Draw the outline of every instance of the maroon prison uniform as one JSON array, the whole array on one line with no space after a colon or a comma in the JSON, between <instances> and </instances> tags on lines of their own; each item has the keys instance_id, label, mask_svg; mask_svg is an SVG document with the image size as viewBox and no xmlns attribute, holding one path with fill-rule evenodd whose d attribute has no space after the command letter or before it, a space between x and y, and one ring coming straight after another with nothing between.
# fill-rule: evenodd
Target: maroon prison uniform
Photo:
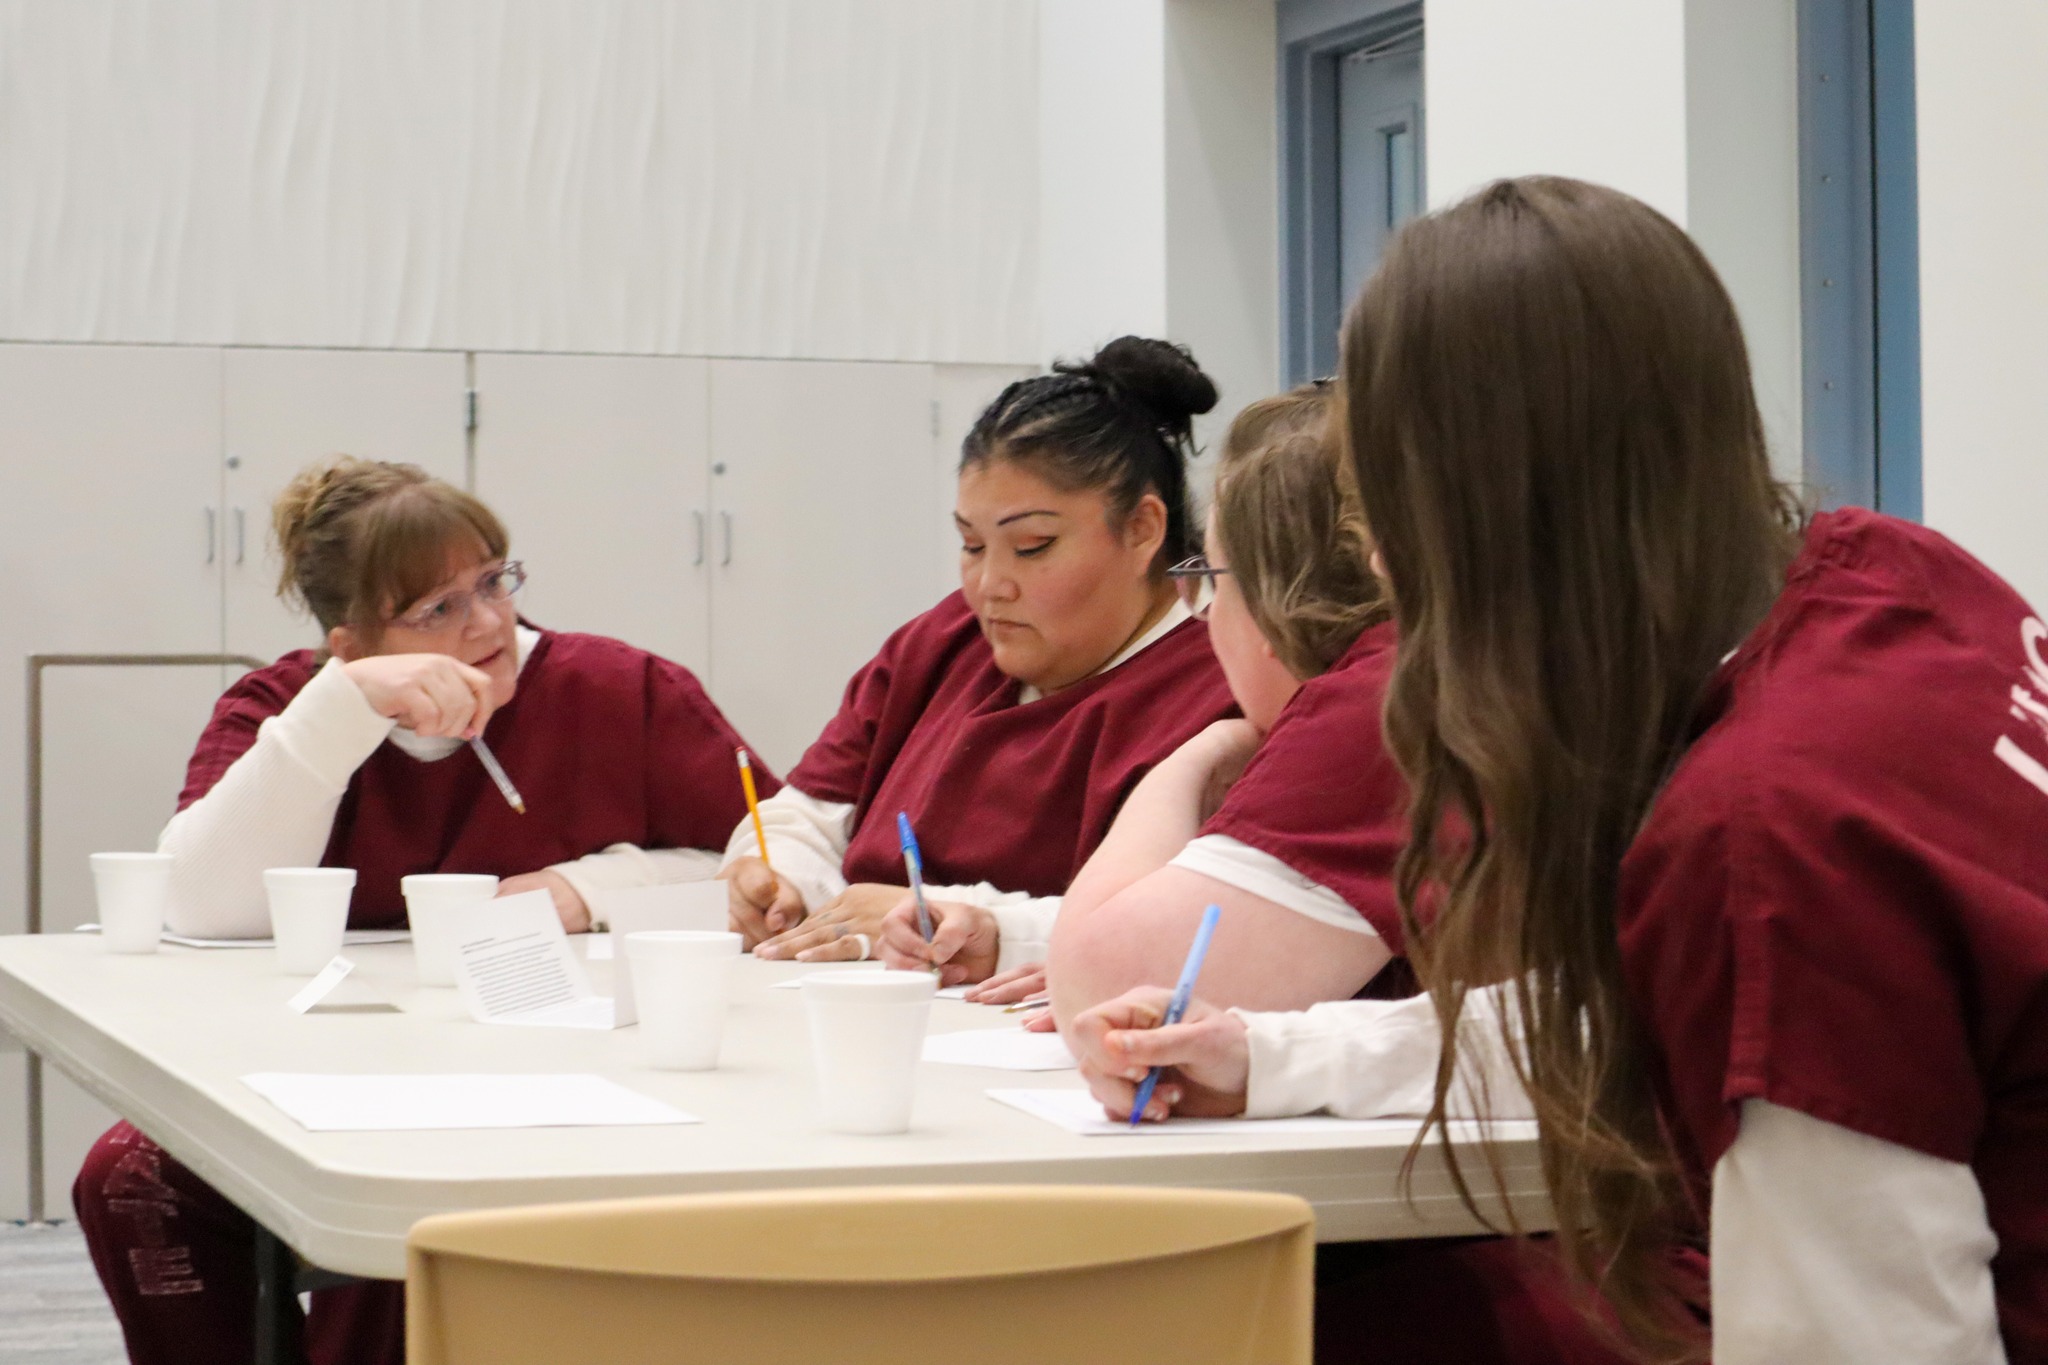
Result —
<instances>
[{"instance_id":1,"label":"maroon prison uniform","mask_svg":"<svg viewBox=\"0 0 2048 1365\"><path fill-rule=\"evenodd\" d=\"M612 639L543 631L524 663L513 700L493 715L484 734L528 804L525 816L510 809L473 755L459 752L429 764L386 742L355 772L340 805L322 864L358 869L349 923L363 929L404 923L400 877L421 872L524 874L623 842L646 848L721 848L746 812L734 757L741 740L686 669ZM252 1359L255 1294L252 1221L132 1126L121 1122L94 1145L73 1187L73 1200L94 1261L137 1365ZM202 797L254 742L262 721L281 712L322 666L313 654L301 650L239 680L220 700L190 762L180 809ZM403 1284L373 1282L318 1292L305 1332L313 1362L401 1362L403 1357ZM780 784L757 760L754 773L764 795Z\"/></svg>"},{"instance_id":2,"label":"maroon prison uniform","mask_svg":"<svg viewBox=\"0 0 2048 1365\"><path fill-rule=\"evenodd\" d=\"M1775 607L1716 676L1695 737L1623 862L1618 928L1632 1004L1651 1030L1671 1132L1704 1209L1715 1164L1736 1139L1741 1102L1754 1098L1973 1169L1998 1246L1991 1268L2005 1353L2013 1365L2048 1363L2048 643L2048 626L2002 581L1936 533L1871 513L1847 510L1816 517Z\"/></svg>"},{"instance_id":3,"label":"maroon prison uniform","mask_svg":"<svg viewBox=\"0 0 2048 1365\"><path fill-rule=\"evenodd\" d=\"M1117 666L1026 704L1017 704L1022 684L1002 673L964 597L957 592L899 629L849 683L838 713L788 776L791 785L813 798L855 806L843 873L848 881L902 885L905 874L894 816L906 811L915 828L928 884L966 886L986 880L1002 890L1059 896L1102 839L1131 789L1155 764L1209 724L1237 713L1201 622L1187 620Z\"/></svg>"},{"instance_id":4,"label":"maroon prison uniform","mask_svg":"<svg viewBox=\"0 0 2048 1365\"><path fill-rule=\"evenodd\" d=\"M1368 628L1327 672L1307 681L1283 709L1255 755L1200 833L1228 837L1263 852L1344 900L1397 955L1363 992L1383 999L1412 995L1418 987L1401 954L1404 942L1392 874L1408 834L1408 787L1384 745L1380 718L1398 641L1392 622ZM1315 1359L1328 1365L1384 1360L1434 1365L1622 1365L1623 1357L1593 1329L1547 1239L1412 1239L1319 1247Z\"/></svg>"}]
</instances>

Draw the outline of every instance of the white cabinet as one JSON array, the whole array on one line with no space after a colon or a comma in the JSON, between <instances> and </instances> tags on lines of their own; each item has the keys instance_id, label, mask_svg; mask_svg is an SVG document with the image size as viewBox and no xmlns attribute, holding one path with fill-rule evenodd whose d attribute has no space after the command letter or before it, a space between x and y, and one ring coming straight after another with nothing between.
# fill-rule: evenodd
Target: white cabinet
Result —
<instances>
[{"instance_id":1,"label":"white cabinet","mask_svg":"<svg viewBox=\"0 0 2048 1365\"><path fill-rule=\"evenodd\" d=\"M720 359L711 363L713 566L710 690L733 723L779 772L787 770L834 712L847 679L895 627L936 600L943 588L934 571L946 513L931 472L936 459L931 366Z\"/></svg>"},{"instance_id":2,"label":"white cabinet","mask_svg":"<svg viewBox=\"0 0 2048 1365\"><path fill-rule=\"evenodd\" d=\"M197 348L0 345L0 452L7 494L0 504L0 678L0 830L16 832L0 842L0 933L25 928L24 781L25 659L33 654L218 652L221 642L222 551L220 353ZM45 672L45 910L52 929L65 930L91 915L85 853L97 848L148 848L172 806L186 755L222 683L218 669L65 669ZM85 1142L111 1122L111 1116L60 1075L45 1070L47 1208L59 1214ZM0 1217L27 1213L23 1055L9 1051L1 1069L7 1181L0 1188Z\"/></svg>"},{"instance_id":3,"label":"white cabinet","mask_svg":"<svg viewBox=\"0 0 2048 1365\"><path fill-rule=\"evenodd\" d=\"M709 661L708 361L690 358L566 356L484 353L475 358L478 417L475 492L502 518L531 577L519 603L522 613L543 626L614 636L683 664L706 679Z\"/></svg>"},{"instance_id":4,"label":"white cabinet","mask_svg":"<svg viewBox=\"0 0 2048 1365\"><path fill-rule=\"evenodd\" d=\"M405 352L229 348L224 355L220 402L223 415L223 558L225 562L225 636L229 651L266 659L321 643L318 625L277 598L280 563L270 533L270 509L279 492L304 468L338 454L412 463L460 487L466 481L466 358L461 352Z\"/></svg>"}]
</instances>

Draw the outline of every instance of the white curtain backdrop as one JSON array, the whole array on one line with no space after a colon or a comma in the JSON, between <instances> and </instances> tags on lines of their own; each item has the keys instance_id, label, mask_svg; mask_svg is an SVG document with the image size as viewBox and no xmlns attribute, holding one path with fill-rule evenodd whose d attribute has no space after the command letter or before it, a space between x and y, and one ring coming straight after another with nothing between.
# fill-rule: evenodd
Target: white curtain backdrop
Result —
<instances>
[{"instance_id":1,"label":"white curtain backdrop","mask_svg":"<svg viewBox=\"0 0 2048 1365\"><path fill-rule=\"evenodd\" d=\"M499 349L1005 363L1037 362L1038 82L1035 0L0 0L0 340Z\"/></svg>"}]
</instances>

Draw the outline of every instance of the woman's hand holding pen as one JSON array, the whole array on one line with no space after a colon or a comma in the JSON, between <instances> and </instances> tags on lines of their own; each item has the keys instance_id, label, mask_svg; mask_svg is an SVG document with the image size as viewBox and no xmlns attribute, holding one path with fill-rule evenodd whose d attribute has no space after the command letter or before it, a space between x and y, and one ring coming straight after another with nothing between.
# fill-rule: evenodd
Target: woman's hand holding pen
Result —
<instances>
[{"instance_id":1,"label":"woman's hand holding pen","mask_svg":"<svg viewBox=\"0 0 2048 1365\"><path fill-rule=\"evenodd\" d=\"M1064 1036L1092 1093L1112 1119L1128 1120L1138 1089L1151 1066L1167 1068L1145 1111L1146 1120L1160 1121L1172 1114L1214 1117L1239 1115L1245 1110L1249 1068L1249 1050L1245 1025L1234 1014L1199 1000L1190 1001L1181 1023L1160 1028L1173 993L1157 987L1141 987L1077 1015Z\"/></svg>"},{"instance_id":2,"label":"woman's hand holding pen","mask_svg":"<svg viewBox=\"0 0 2048 1365\"><path fill-rule=\"evenodd\" d=\"M929 945L923 940L914 899L905 893L891 908L882 922L879 955L889 967L901 970L926 970L938 966L942 988L987 979L994 970L998 954L999 930L993 913L971 904L927 899L926 904L933 923L933 936Z\"/></svg>"},{"instance_id":3,"label":"woman's hand holding pen","mask_svg":"<svg viewBox=\"0 0 2048 1365\"><path fill-rule=\"evenodd\" d=\"M492 681L486 673L443 653L373 655L344 663L343 668L375 712L422 736L469 739L482 733L495 707Z\"/></svg>"},{"instance_id":4,"label":"woman's hand holding pen","mask_svg":"<svg viewBox=\"0 0 2048 1365\"><path fill-rule=\"evenodd\" d=\"M767 863L755 857L740 857L728 864L721 874L728 887L729 924L731 929L742 934L745 945L749 950L801 923L805 917L805 907L801 896L793 885L775 875Z\"/></svg>"}]
</instances>

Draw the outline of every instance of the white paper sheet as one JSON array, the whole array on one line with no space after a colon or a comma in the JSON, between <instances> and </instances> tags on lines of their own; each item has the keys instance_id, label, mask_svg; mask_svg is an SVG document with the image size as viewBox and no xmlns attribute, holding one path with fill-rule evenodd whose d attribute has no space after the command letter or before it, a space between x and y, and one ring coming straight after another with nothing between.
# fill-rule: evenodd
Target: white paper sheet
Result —
<instances>
[{"instance_id":1,"label":"white paper sheet","mask_svg":"<svg viewBox=\"0 0 2048 1365\"><path fill-rule=\"evenodd\" d=\"M198 949L271 949L276 946L272 938L205 938L166 932L160 936L161 942ZM387 930L349 930L344 933L344 947L409 942L411 935L406 929ZM98 933L101 928L96 922L77 926L75 932Z\"/></svg>"},{"instance_id":2,"label":"white paper sheet","mask_svg":"<svg viewBox=\"0 0 2048 1365\"><path fill-rule=\"evenodd\" d=\"M1080 1136L1182 1136L1253 1135L1295 1133L1413 1135L1421 1120L1414 1118L1346 1119L1323 1115L1265 1119L1223 1118L1174 1118L1162 1123L1143 1123L1137 1128L1108 1118L1100 1104L1084 1089L989 1089L988 1097ZM1503 1141L1536 1137L1536 1123L1525 1120L1503 1120L1490 1125L1490 1135ZM1478 1125L1465 1121L1452 1123L1453 1137L1478 1136Z\"/></svg>"},{"instance_id":3,"label":"white paper sheet","mask_svg":"<svg viewBox=\"0 0 2048 1365\"><path fill-rule=\"evenodd\" d=\"M450 932L455 943L457 987L473 1019L492 1024L608 1030L616 1025L612 999L595 995L583 968L569 946L551 897L542 890L491 900L449 912Z\"/></svg>"},{"instance_id":4,"label":"white paper sheet","mask_svg":"<svg viewBox=\"0 0 2048 1365\"><path fill-rule=\"evenodd\" d=\"M701 1122L694 1116L601 1077L581 1074L539 1074L347 1075L256 1072L240 1079L309 1131L398 1131L452 1129L665 1125Z\"/></svg>"},{"instance_id":5,"label":"white paper sheet","mask_svg":"<svg viewBox=\"0 0 2048 1365\"><path fill-rule=\"evenodd\" d=\"M1077 1063L1058 1033L1025 1032L1021 1029L972 1029L926 1037L921 1058L928 1062L1017 1071L1050 1071L1076 1068Z\"/></svg>"}]
</instances>

